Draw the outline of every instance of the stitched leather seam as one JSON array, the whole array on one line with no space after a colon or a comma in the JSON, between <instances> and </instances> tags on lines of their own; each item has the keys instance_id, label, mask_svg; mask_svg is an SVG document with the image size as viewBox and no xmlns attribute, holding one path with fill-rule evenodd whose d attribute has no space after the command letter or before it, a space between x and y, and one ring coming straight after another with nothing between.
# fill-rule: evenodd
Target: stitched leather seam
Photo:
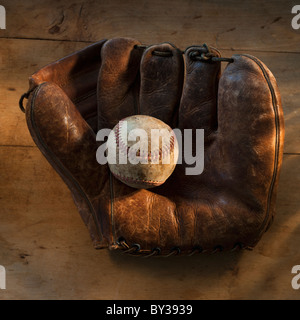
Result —
<instances>
[{"instance_id":1,"label":"stitched leather seam","mask_svg":"<svg viewBox=\"0 0 300 320\"><path fill-rule=\"evenodd\" d=\"M268 74L260 61L254 57L246 54L242 55L254 61L260 68L269 87L272 98L272 102L273 108L275 115L275 128L276 132L275 145L275 155L273 173L271 182L268 194L267 206L266 215L263 222L261 226L261 232L263 231L269 219L270 211L270 206L273 190L277 175L278 167L279 152L280 144L280 139L279 135L280 129L280 125L279 118L277 101L275 92L272 84Z\"/></svg>"},{"instance_id":2,"label":"stitched leather seam","mask_svg":"<svg viewBox=\"0 0 300 320\"><path fill-rule=\"evenodd\" d=\"M124 253L129 254L148 254L144 257L149 257L161 254L162 249L158 246L154 247L151 249L143 249L139 243L134 243L129 245L124 237L120 236L116 242L117 246L113 248L117 249L117 248L125 250ZM190 248L188 256L191 256L198 252L199 253L204 253L213 254L219 252L221 252L226 248L221 245L216 245L209 249L203 249L201 246L197 245ZM248 246L241 242L235 242L230 250L232 252L238 250L238 249L243 250L252 250L254 247ZM180 252L185 252L185 249L182 250L180 246L174 246L169 249L169 254L163 254L164 257L168 257L172 255L178 255L182 253Z\"/></svg>"},{"instance_id":3,"label":"stitched leather seam","mask_svg":"<svg viewBox=\"0 0 300 320\"><path fill-rule=\"evenodd\" d=\"M78 182L74 179L72 175L65 167L56 156L48 147L45 143L36 124L34 116L34 108L35 104L34 103L38 93L42 86L47 84L47 82L44 82L35 88L33 96L31 103L30 114L30 121L36 137L41 146L47 154L54 162L60 170L63 175L72 182L75 187L80 194L84 199L89 208L93 218L96 229L101 241L103 240L103 236L102 233L99 228L97 221L96 214L92 205L90 201L81 187Z\"/></svg>"}]
</instances>

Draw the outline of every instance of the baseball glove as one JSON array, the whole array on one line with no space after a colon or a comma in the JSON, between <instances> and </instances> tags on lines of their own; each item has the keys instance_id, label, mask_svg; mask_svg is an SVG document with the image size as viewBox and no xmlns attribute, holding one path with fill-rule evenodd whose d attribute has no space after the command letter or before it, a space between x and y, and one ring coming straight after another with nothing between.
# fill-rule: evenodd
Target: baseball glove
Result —
<instances>
[{"instance_id":1,"label":"baseball glove","mask_svg":"<svg viewBox=\"0 0 300 320\"><path fill-rule=\"evenodd\" d=\"M206 45L189 47L183 52L169 43L146 46L131 38L117 38L98 42L46 66L31 76L29 91L21 97L20 105L23 110L23 100L27 97L26 117L29 130L35 143L69 188L83 220L87 226L95 248L122 249L131 254L164 255L184 253L209 252L254 247L271 224L274 216L275 201L282 158L284 134L284 124L280 97L275 78L266 66L258 58L245 54L237 54L228 59L221 57L219 51ZM185 169L192 166L186 163L178 164L170 178L162 185L148 190L131 188L113 177L107 165L100 165L95 158L99 144L96 139L97 131L104 128L112 129L121 119L134 114L150 115L163 121L173 128L186 129L204 129L204 171L199 175L186 175ZM221 76L221 64L224 60L227 65Z\"/></svg>"}]
</instances>

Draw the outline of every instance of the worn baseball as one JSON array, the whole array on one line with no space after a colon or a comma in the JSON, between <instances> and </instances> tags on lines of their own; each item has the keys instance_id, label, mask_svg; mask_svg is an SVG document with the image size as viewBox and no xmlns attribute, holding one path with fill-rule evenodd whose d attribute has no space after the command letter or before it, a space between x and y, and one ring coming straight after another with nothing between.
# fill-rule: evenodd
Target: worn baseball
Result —
<instances>
[{"instance_id":1,"label":"worn baseball","mask_svg":"<svg viewBox=\"0 0 300 320\"><path fill-rule=\"evenodd\" d=\"M107 143L108 157L108 165L113 175L119 180L129 186L134 188L143 189L153 188L162 184L168 179L174 170L178 159L179 149L175 133L166 123L156 118L144 115L135 115L123 119L115 126L109 135Z\"/></svg>"}]
</instances>

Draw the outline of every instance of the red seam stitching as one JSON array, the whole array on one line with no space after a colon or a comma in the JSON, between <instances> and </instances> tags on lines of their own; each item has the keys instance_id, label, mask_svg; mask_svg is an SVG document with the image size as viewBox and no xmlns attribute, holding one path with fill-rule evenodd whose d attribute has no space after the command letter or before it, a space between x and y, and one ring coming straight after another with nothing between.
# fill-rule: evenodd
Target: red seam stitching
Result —
<instances>
[{"instance_id":1,"label":"red seam stitching","mask_svg":"<svg viewBox=\"0 0 300 320\"><path fill-rule=\"evenodd\" d=\"M148 180L140 180L140 179L138 180L133 178L120 175L114 172L113 171L113 175L114 175L118 178L123 180L127 182L141 182L151 184L160 184L165 181L162 180L160 181Z\"/></svg>"},{"instance_id":2,"label":"red seam stitching","mask_svg":"<svg viewBox=\"0 0 300 320\"><path fill-rule=\"evenodd\" d=\"M148 161L151 161L151 159L156 160L160 161L164 156L173 151L174 147L175 138L172 131L172 134L170 138L170 144L168 145L164 145L163 148L159 148L157 151L152 154L148 152L146 156L145 154L142 159L146 159L147 156ZM122 127L123 122L126 118L124 120L120 120L116 127L114 131L117 146L122 153L128 157L129 153L128 154L129 149L125 144L122 139L122 136L120 135Z\"/></svg>"}]
</instances>

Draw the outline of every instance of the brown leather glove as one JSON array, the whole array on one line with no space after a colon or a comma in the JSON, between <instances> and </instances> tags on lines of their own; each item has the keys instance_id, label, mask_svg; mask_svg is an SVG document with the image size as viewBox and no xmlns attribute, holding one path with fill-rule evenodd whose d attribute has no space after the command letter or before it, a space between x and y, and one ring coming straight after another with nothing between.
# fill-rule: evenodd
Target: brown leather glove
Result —
<instances>
[{"instance_id":1,"label":"brown leather glove","mask_svg":"<svg viewBox=\"0 0 300 320\"><path fill-rule=\"evenodd\" d=\"M193 46L186 49L184 53L169 43L144 47L137 40L120 38L107 41L103 40L43 68L30 77L30 90L20 99L28 98L26 116L29 129L34 141L71 190L73 198L97 248L125 249L130 253L156 254L189 253L254 247L273 220L277 187L282 158L284 131L283 117L280 96L274 76L262 62L253 56L237 54L226 60L228 65L220 77L221 58L218 50L205 46ZM95 158L99 142L95 142L98 129L113 128L122 118L134 114L144 114L159 118L174 128L185 129L205 129L204 170L200 175L185 175L186 163L178 164L173 174L163 185L149 190L131 188L117 180L111 175L107 165L100 165Z\"/></svg>"}]
</instances>

